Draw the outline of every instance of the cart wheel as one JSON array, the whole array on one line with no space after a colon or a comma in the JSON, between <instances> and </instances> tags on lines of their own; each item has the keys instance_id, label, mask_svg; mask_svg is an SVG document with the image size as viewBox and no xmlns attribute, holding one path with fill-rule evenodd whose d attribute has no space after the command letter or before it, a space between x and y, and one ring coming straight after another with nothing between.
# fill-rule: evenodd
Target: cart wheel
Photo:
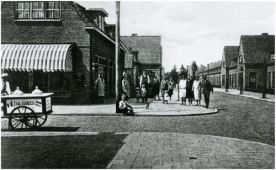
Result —
<instances>
[{"instance_id":1,"label":"cart wheel","mask_svg":"<svg viewBox=\"0 0 276 170\"><path fill-rule=\"evenodd\" d=\"M25 127L35 128L37 124L37 117L35 113L31 108L24 106L20 106L15 108L11 111L10 118L10 123L9 121L10 126L12 129L16 129L23 128L25 124Z\"/></svg>"},{"instance_id":2,"label":"cart wheel","mask_svg":"<svg viewBox=\"0 0 276 170\"><path fill-rule=\"evenodd\" d=\"M46 114L42 116L37 116L37 127L42 127L40 126L44 125L47 120L48 115Z\"/></svg>"}]
</instances>

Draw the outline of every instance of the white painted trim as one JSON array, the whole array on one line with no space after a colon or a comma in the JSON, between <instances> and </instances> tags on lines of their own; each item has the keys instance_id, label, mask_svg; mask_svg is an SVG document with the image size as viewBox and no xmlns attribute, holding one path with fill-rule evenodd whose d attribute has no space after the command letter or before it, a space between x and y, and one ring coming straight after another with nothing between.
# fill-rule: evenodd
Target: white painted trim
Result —
<instances>
[{"instance_id":1,"label":"white painted trim","mask_svg":"<svg viewBox=\"0 0 276 170\"><path fill-rule=\"evenodd\" d=\"M110 38L101 31L95 27L85 27L85 29L90 29L95 30L106 38L110 41L114 43L115 44L116 44L115 41ZM126 52L127 50L121 47L120 48Z\"/></svg>"}]
</instances>

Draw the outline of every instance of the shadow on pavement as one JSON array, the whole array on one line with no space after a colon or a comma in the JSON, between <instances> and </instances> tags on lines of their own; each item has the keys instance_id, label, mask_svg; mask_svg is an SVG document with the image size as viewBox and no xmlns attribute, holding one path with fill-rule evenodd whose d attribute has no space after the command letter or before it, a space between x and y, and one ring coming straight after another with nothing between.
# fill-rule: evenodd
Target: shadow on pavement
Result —
<instances>
[{"instance_id":1,"label":"shadow on pavement","mask_svg":"<svg viewBox=\"0 0 276 170\"><path fill-rule=\"evenodd\" d=\"M13 129L1 129L2 133L3 132L9 131L7 132L14 131L18 132L22 131L24 132L29 131L45 131L60 132L72 132L76 131L81 127L51 127L43 126L43 127L31 129L32 128L26 128L11 130Z\"/></svg>"},{"instance_id":2,"label":"shadow on pavement","mask_svg":"<svg viewBox=\"0 0 276 170\"><path fill-rule=\"evenodd\" d=\"M75 169L104 169L117 153L124 143L124 139L129 135L125 134L99 134L97 135L76 135L54 136L32 136L2 137L1 148L1 167L4 169Z\"/></svg>"}]
</instances>

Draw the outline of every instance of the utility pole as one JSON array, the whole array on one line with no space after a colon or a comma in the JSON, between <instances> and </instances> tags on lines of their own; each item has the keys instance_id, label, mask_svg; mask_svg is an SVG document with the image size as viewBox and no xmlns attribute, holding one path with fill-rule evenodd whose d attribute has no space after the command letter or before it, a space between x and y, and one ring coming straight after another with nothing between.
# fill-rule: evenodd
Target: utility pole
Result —
<instances>
[{"instance_id":1,"label":"utility pole","mask_svg":"<svg viewBox=\"0 0 276 170\"><path fill-rule=\"evenodd\" d=\"M264 80L263 89L262 98L266 98L266 92L267 78L267 64L265 60L264 61Z\"/></svg>"},{"instance_id":2,"label":"utility pole","mask_svg":"<svg viewBox=\"0 0 276 170\"><path fill-rule=\"evenodd\" d=\"M116 42L116 56L115 60L116 64L116 80L115 84L116 88L116 113L119 113L119 102L121 98L121 91L122 86L121 83L122 83L119 76L123 74L121 74L122 69L119 67L121 67L120 50L120 1L116 1L116 32L115 36Z\"/></svg>"}]
</instances>

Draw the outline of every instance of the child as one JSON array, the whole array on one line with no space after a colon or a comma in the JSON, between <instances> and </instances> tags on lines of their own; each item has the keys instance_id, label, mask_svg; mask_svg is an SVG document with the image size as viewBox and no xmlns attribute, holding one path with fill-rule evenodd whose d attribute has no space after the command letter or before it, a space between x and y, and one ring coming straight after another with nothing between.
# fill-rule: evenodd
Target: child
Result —
<instances>
[{"instance_id":1,"label":"child","mask_svg":"<svg viewBox=\"0 0 276 170\"><path fill-rule=\"evenodd\" d=\"M168 104L168 101L170 97L169 98L168 90L165 90L164 99L163 103Z\"/></svg>"},{"instance_id":2,"label":"child","mask_svg":"<svg viewBox=\"0 0 276 170\"><path fill-rule=\"evenodd\" d=\"M142 84L141 92L142 94L142 103L144 103L147 91L144 84Z\"/></svg>"},{"instance_id":3,"label":"child","mask_svg":"<svg viewBox=\"0 0 276 170\"><path fill-rule=\"evenodd\" d=\"M136 87L136 103L139 103L140 93L140 88L138 87Z\"/></svg>"},{"instance_id":4,"label":"child","mask_svg":"<svg viewBox=\"0 0 276 170\"><path fill-rule=\"evenodd\" d=\"M119 103L119 109L121 109L121 110L124 115L125 116L129 115L133 115L134 117L134 114L132 106L130 106L126 100L126 95L123 94L122 97L122 99Z\"/></svg>"}]
</instances>

